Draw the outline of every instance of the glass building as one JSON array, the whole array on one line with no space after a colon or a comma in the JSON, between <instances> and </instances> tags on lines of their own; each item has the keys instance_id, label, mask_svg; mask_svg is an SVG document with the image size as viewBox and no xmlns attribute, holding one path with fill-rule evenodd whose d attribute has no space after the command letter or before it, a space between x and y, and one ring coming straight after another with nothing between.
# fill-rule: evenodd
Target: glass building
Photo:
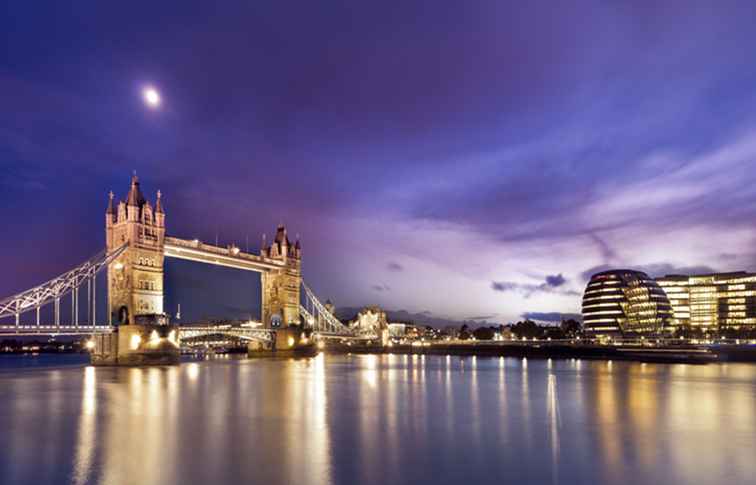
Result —
<instances>
[{"instance_id":1,"label":"glass building","mask_svg":"<svg viewBox=\"0 0 756 485\"><path fill-rule=\"evenodd\" d=\"M594 274L587 285L582 302L582 314L586 334L596 336L615 336L639 334L656 334L668 325L673 316L671 304L666 294L656 281L643 272L620 269Z\"/></svg>"},{"instance_id":2,"label":"glass building","mask_svg":"<svg viewBox=\"0 0 756 485\"><path fill-rule=\"evenodd\" d=\"M670 325L674 326L692 326L710 330L737 329L756 326L756 273L740 272L699 275L667 275L656 280L667 294L674 312Z\"/></svg>"}]
</instances>

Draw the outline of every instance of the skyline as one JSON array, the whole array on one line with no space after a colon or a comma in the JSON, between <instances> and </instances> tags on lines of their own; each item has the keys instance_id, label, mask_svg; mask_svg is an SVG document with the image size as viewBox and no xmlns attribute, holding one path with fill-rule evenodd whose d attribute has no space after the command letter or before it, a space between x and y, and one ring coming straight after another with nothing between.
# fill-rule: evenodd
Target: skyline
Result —
<instances>
[{"instance_id":1,"label":"skyline","mask_svg":"<svg viewBox=\"0 0 756 485\"><path fill-rule=\"evenodd\" d=\"M580 313L580 298L590 273L611 267L629 267L651 274L753 270L756 205L754 94L756 67L747 48L756 38L750 27L756 7L740 1L710 12L702 2L671 2L664 8L585 3L584 10L556 11L546 6L512 10L493 2L458 9L442 1L431 12L411 2L393 8L342 5L308 6L293 16L285 6L248 6L241 12L189 2L181 13L159 5L125 10L83 2L42 19L34 16L38 6L10 5L0 21L4 49L0 55L0 164L0 202L7 232L2 264L15 279L0 281L0 295L6 296L45 280L94 254L104 246L103 216L109 189L123 199L132 170L136 170L151 201L162 190L169 234L236 245L258 249L263 232L270 237L279 221L303 238L303 273L319 294L344 308L369 305L456 320L515 321L531 314ZM146 110L141 93L147 84L160 92L160 107Z\"/></svg>"}]
</instances>

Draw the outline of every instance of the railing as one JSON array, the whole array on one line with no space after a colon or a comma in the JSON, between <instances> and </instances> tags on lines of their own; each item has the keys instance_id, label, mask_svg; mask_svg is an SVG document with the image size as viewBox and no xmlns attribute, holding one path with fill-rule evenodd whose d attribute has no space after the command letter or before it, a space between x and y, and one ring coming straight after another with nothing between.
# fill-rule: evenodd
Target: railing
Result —
<instances>
[{"instance_id":1,"label":"railing","mask_svg":"<svg viewBox=\"0 0 756 485\"><path fill-rule=\"evenodd\" d=\"M320 331L346 335L352 335L353 331L343 324L337 319L323 306L309 287L303 281L302 286L305 291L306 301L309 301L314 307L317 313L317 317L321 317L324 324L322 328L316 328ZM321 319L319 318L314 318L314 322L320 325ZM300 314L303 310L310 314L312 314L300 305Z\"/></svg>"},{"instance_id":2,"label":"railing","mask_svg":"<svg viewBox=\"0 0 756 485\"><path fill-rule=\"evenodd\" d=\"M54 321L55 327L60 327L60 299L71 293L72 315L74 327L79 325L78 317L79 289L86 280L87 284L88 325L94 326L96 321L95 307L96 293L96 281L95 276L125 251L127 245L125 244L109 254L103 251L79 266L45 283L0 301L0 318L15 317L15 327L21 327L20 315L36 309L36 326L41 328L40 313L41 307L52 302L54 306Z\"/></svg>"},{"instance_id":3,"label":"railing","mask_svg":"<svg viewBox=\"0 0 756 485\"><path fill-rule=\"evenodd\" d=\"M215 335L221 335L233 337L242 340L254 340L268 342L275 340L275 330L267 329L245 325L231 324L192 324L179 326L179 334L181 339L200 338Z\"/></svg>"},{"instance_id":4,"label":"railing","mask_svg":"<svg viewBox=\"0 0 756 485\"><path fill-rule=\"evenodd\" d=\"M204 243L198 240L186 240L174 237L167 236L165 239L165 244L187 249L191 249L204 252L246 260L252 262L281 266L283 264L281 260L273 259L241 251L237 246L221 247Z\"/></svg>"},{"instance_id":5,"label":"railing","mask_svg":"<svg viewBox=\"0 0 756 485\"><path fill-rule=\"evenodd\" d=\"M112 333L116 327L108 325L82 326L70 325L55 325L45 324L43 325L4 325L0 326L0 335L7 336L37 336L41 335L50 336L80 336L96 334L105 334Z\"/></svg>"}]
</instances>

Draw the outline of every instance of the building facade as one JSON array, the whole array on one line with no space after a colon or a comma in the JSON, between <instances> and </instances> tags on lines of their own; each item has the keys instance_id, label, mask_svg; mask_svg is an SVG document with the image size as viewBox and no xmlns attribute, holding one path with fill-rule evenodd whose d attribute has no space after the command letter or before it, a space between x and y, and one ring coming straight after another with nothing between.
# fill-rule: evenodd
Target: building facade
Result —
<instances>
[{"instance_id":1,"label":"building facade","mask_svg":"<svg viewBox=\"0 0 756 485\"><path fill-rule=\"evenodd\" d=\"M594 274L587 285L582 302L582 314L586 334L596 336L611 336L657 334L667 327L672 317L672 307L666 294L656 281L643 272L631 270L619 269Z\"/></svg>"},{"instance_id":2,"label":"building facade","mask_svg":"<svg viewBox=\"0 0 756 485\"><path fill-rule=\"evenodd\" d=\"M737 272L699 275L668 275L657 279L658 283L668 296L674 312L670 325L673 327L686 326L696 327L708 330L722 330L728 328L738 329L756 326L756 273L741 272Z\"/></svg>"}]
</instances>

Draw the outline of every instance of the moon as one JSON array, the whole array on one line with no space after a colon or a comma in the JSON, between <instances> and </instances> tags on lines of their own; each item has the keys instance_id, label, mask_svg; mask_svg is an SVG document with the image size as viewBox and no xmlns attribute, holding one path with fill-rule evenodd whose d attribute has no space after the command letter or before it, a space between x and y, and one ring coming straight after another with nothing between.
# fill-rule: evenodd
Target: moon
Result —
<instances>
[{"instance_id":1,"label":"moon","mask_svg":"<svg viewBox=\"0 0 756 485\"><path fill-rule=\"evenodd\" d=\"M155 109L159 107L161 103L161 99L160 94L157 89L151 86L145 86L142 91L142 96L145 103L149 108Z\"/></svg>"}]
</instances>

